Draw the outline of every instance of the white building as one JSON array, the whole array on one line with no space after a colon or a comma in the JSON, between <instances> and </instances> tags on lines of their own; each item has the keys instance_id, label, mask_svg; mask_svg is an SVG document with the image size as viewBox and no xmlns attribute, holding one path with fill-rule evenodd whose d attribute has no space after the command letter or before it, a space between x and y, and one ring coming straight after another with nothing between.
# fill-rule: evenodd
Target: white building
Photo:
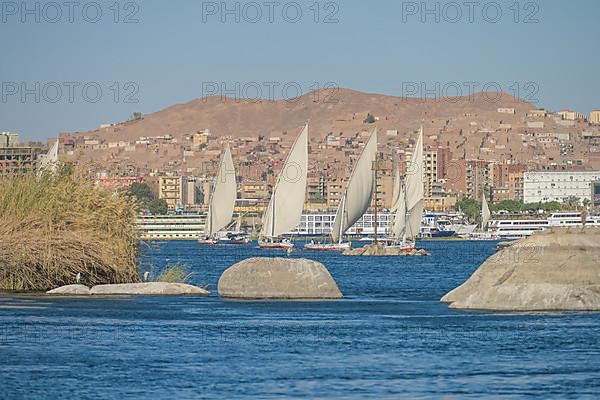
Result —
<instances>
[{"instance_id":1,"label":"white building","mask_svg":"<svg viewBox=\"0 0 600 400\"><path fill-rule=\"evenodd\" d=\"M19 135L18 133L8 132L1 132L0 135L0 147L15 147L18 145L19 141Z\"/></svg>"},{"instance_id":2,"label":"white building","mask_svg":"<svg viewBox=\"0 0 600 400\"><path fill-rule=\"evenodd\" d=\"M554 201L563 202L573 195L581 200L586 199L592 200L592 182L600 180L600 171L577 171L543 172L524 172L524 203L532 203Z\"/></svg>"},{"instance_id":3,"label":"white building","mask_svg":"<svg viewBox=\"0 0 600 400\"><path fill-rule=\"evenodd\" d=\"M511 114L515 114L516 112L514 108L498 108L497 111L498 113Z\"/></svg>"}]
</instances>

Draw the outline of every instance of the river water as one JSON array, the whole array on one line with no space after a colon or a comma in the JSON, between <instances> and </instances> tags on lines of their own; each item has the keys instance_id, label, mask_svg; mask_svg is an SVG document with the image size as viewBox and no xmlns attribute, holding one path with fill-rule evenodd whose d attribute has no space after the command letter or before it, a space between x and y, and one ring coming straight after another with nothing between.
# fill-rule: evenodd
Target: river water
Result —
<instances>
[{"instance_id":1,"label":"river water","mask_svg":"<svg viewBox=\"0 0 600 400\"><path fill-rule=\"evenodd\" d=\"M304 398L342 399L453 398L598 398L600 391L600 313L508 314L454 311L438 301L443 294L460 284L495 250L493 242L424 242L432 256L420 258L349 258L333 253L308 253L298 250L291 256L313 258L326 264L345 296L344 300L320 302L251 302L221 301L215 293L209 297L153 298L94 298L74 299L24 296L0 297L0 399L57 398L161 398L184 399L210 398L233 399ZM140 258L141 270L156 273L169 264L187 264L194 273L193 283L207 286L214 293L222 270L249 256L282 254L257 250L252 245L240 247L202 247L192 242L159 242L144 247Z\"/></svg>"}]
</instances>

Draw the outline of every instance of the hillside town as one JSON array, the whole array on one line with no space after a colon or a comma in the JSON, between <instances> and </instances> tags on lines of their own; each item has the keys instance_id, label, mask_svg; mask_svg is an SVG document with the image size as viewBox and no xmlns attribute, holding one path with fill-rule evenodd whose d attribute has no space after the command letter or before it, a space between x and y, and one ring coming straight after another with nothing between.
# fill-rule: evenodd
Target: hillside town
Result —
<instances>
[{"instance_id":1,"label":"hillside town","mask_svg":"<svg viewBox=\"0 0 600 400\"><path fill-rule=\"evenodd\" d=\"M494 111L480 114L467 112L445 118L423 119L425 160L425 210L437 212L454 211L460 198L480 199L483 193L492 203L508 200L530 203L576 199L582 203L600 206L599 199L592 183L600 181L600 111L592 111L588 116L567 109L555 112L529 107L497 107ZM236 166L238 186L238 211L261 211L266 206L274 183L297 132L289 130L277 134L248 136L224 135L209 126L199 127L197 131L179 135L175 132L149 132L132 140L116 140L119 130L143 120L142 113L134 113L130 120L116 124L105 124L95 131L86 133L67 133L59 135L59 156L61 161L75 164L93 179L98 186L110 189L124 189L135 183L147 183L155 195L166 202L169 211L202 211L206 209L224 144L230 144ZM354 165L372 130L379 128L379 171L377 197L378 205L383 208L391 207L393 171L398 167L403 174L414 146L418 125L409 130L390 126L391 116L367 112L352 114L351 119L358 128L336 131L311 130L309 142L309 177L305 207L306 211L325 212L337 209ZM18 133L2 132L0 136L0 175L11 175L35 168L35 160L57 139L52 139L46 144L20 141Z\"/></svg>"}]
</instances>

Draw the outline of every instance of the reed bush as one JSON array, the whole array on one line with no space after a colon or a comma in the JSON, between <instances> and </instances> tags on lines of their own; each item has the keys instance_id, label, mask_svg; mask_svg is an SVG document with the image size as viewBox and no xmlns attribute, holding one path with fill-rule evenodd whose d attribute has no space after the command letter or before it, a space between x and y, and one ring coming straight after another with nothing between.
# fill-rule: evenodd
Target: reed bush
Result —
<instances>
[{"instance_id":1,"label":"reed bush","mask_svg":"<svg viewBox=\"0 0 600 400\"><path fill-rule=\"evenodd\" d=\"M136 265L138 237L135 221L137 210L132 198L94 187L89 180L76 175L64 165L58 171L40 176L24 175L8 178L0 178L0 290L45 290L63 285L75 283L77 275L81 274L81 283L90 286L97 284L139 282L140 278Z\"/></svg>"},{"instance_id":2,"label":"reed bush","mask_svg":"<svg viewBox=\"0 0 600 400\"><path fill-rule=\"evenodd\" d=\"M180 264L175 265L167 266L163 272L158 276L157 280L158 282L175 283L189 283L192 277L193 277L193 273L190 273L188 267Z\"/></svg>"}]
</instances>

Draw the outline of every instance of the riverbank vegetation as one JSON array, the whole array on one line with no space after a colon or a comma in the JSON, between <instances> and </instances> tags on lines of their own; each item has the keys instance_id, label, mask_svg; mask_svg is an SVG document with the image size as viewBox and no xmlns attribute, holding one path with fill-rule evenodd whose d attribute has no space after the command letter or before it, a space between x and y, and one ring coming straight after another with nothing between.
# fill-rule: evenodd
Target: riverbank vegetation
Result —
<instances>
[{"instance_id":1,"label":"riverbank vegetation","mask_svg":"<svg viewBox=\"0 0 600 400\"><path fill-rule=\"evenodd\" d=\"M541 213L546 214L562 210L567 211L578 210L587 207L586 201L583 202L583 207L579 206L579 198L570 198L567 202L561 203L554 201L538 203L528 203L526 204L521 201L513 200L507 200L491 203L490 208L494 213L509 214L528 214L537 215ZM479 221L481 210L481 200L477 200L465 197L457 202L456 208L462 211L471 221Z\"/></svg>"},{"instance_id":2,"label":"riverbank vegetation","mask_svg":"<svg viewBox=\"0 0 600 400\"><path fill-rule=\"evenodd\" d=\"M40 177L25 175L9 178L0 178L0 290L44 290L78 282L91 286L98 284L140 282L136 263L138 238L135 223L137 212L135 204L130 197L94 187L88 180L77 176L68 167L61 167L57 172L44 174Z\"/></svg>"},{"instance_id":3,"label":"riverbank vegetation","mask_svg":"<svg viewBox=\"0 0 600 400\"><path fill-rule=\"evenodd\" d=\"M145 183L133 183L131 187L127 190L127 194L137 199L139 207L143 210L155 215L165 215L168 211L168 206L165 200L157 198L152 192L150 186Z\"/></svg>"}]
</instances>

